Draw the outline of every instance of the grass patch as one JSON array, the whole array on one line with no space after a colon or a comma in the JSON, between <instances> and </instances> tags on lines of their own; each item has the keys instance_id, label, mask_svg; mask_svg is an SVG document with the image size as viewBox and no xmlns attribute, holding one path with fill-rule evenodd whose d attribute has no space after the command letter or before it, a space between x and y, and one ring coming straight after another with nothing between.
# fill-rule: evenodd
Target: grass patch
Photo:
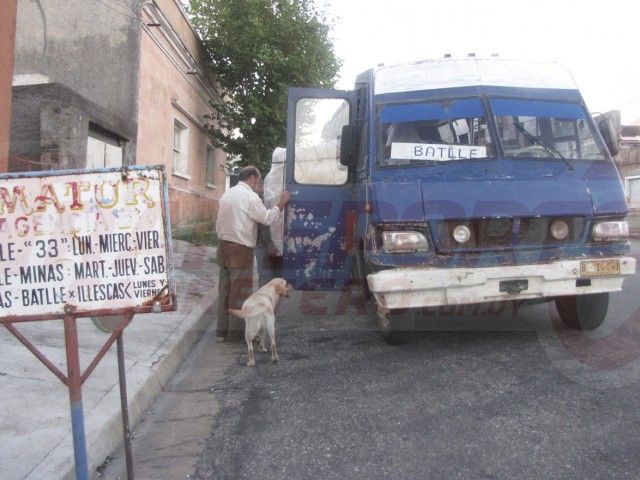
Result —
<instances>
[{"instance_id":1,"label":"grass patch","mask_svg":"<svg viewBox=\"0 0 640 480\"><path fill-rule=\"evenodd\" d=\"M195 245L204 245L217 246L218 242L218 238L215 229L215 223L212 219L205 221L200 221L176 227L172 229L172 238L179 240L186 241Z\"/></svg>"}]
</instances>

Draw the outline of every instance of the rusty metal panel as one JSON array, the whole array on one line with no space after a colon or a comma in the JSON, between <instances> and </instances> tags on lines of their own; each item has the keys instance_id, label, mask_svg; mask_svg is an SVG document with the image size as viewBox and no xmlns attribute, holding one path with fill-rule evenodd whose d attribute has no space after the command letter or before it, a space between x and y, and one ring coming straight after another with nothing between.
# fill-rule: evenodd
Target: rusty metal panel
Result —
<instances>
[{"instance_id":1,"label":"rusty metal panel","mask_svg":"<svg viewBox=\"0 0 640 480\"><path fill-rule=\"evenodd\" d=\"M163 165L108 169L38 172L0 176L0 320L23 321L60 318L66 315L86 316L175 310L177 306L168 205L168 193Z\"/></svg>"}]
</instances>

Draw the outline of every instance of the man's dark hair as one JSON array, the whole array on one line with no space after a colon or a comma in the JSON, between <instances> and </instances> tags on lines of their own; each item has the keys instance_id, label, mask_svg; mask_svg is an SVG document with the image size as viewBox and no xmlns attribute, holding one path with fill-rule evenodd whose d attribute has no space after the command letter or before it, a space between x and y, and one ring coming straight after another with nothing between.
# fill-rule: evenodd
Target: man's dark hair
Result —
<instances>
[{"instance_id":1,"label":"man's dark hair","mask_svg":"<svg viewBox=\"0 0 640 480\"><path fill-rule=\"evenodd\" d=\"M239 181L243 181L248 179L254 176L260 176L260 173L257 167L253 166L246 166L241 169L238 174L238 179Z\"/></svg>"}]
</instances>

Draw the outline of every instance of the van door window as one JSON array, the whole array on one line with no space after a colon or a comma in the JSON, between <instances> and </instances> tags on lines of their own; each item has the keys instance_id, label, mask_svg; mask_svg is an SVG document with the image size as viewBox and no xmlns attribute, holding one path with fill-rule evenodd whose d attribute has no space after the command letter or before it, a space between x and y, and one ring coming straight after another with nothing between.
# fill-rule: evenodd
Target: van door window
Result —
<instances>
[{"instance_id":1,"label":"van door window","mask_svg":"<svg viewBox=\"0 0 640 480\"><path fill-rule=\"evenodd\" d=\"M296 182L301 184L338 185L346 183L347 177L347 168L340 163L340 139L343 126L349 123L349 105L347 101L340 99L327 99L303 98L296 103L296 120L294 170L294 178Z\"/></svg>"},{"instance_id":2,"label":"van door window","mask_svg":"<svg viewBox=\"0 0 640 480\"><path fill-rule=\"evenodd\" d=\"M484 110L480 98L474 98L420 103L385 105L379 111L379 164L383 166L396 166L418 164L427 164L492 157L494 152Z\"/></svg>"}]
</instances>

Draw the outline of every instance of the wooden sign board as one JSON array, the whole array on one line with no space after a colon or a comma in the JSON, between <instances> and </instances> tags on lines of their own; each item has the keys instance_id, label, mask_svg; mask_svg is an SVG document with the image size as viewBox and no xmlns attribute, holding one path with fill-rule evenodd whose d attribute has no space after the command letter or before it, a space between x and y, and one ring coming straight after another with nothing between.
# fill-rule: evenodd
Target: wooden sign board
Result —
<instances>
[{"instance_id":1,"label":"wooden sign board","mask_svg":"<svg viewBox=\"0 0 640 480\"><path fill-rule=\"evenodd\" d=\"M177 308L168 209L168 198L164 166L143 166L112 169L47 172L37 172L15 175L0 175L0 318L25 319L60 318L65 315L86 316L173 310Z\"/></svg>"}]
</instances>

